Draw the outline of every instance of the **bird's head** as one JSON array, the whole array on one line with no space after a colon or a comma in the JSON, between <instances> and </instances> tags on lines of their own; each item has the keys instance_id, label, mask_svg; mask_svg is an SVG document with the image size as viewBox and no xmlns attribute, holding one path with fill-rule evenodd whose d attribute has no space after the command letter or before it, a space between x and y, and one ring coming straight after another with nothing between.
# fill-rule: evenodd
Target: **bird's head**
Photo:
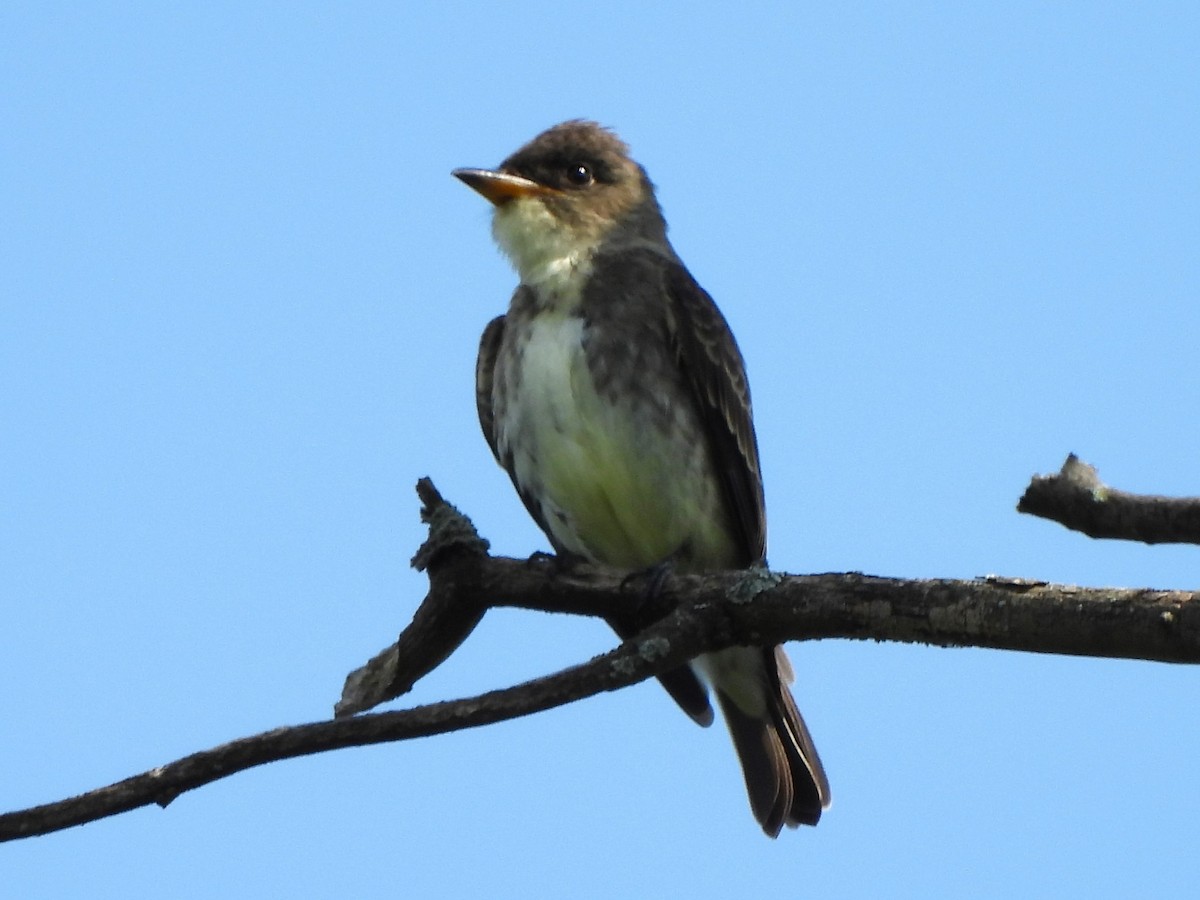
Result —
<instances>
[{"instance_id":1,"label":"bird's head","mask_svg":"<svg viewBox=\"0 0 1200 900\"><path fill-rule=\"evenodd\" d=\"M650 182L643 168L630 158L628 148L613 132L591 121L572 120L548 129L507 158L498 169L457 169L452 173L494 205L493 235L526 283L534 284L565 268L581 268L602 245L645 242L665 243L665 226Z\"/></svg>"}]
</instances>

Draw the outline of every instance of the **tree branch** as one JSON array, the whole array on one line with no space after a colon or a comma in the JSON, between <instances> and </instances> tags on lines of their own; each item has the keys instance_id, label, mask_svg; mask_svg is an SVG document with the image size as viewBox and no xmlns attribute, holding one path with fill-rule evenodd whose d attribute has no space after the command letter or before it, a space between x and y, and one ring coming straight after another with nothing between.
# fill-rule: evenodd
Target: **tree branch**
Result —
<instances>
[{"instance_id":1,"label":"tree branch","mask_svg":"<svg viewBox=\"0 0 1200 900\"><path fill-rule=\"evenodd\" d=\"M411 739L486 725L548 709L602 692L625 687L682 664L705 643L703 635L689 629L688 621L675 622L673 617L639 639L582 665L516 686L457 701L431 704L408 710L372 714L276 729L214 747L99 789L61 801L0 815L0 842L46 834L152 804L164 807L184 792L265 763L344 748Z\"/></svg>"},{"instance_id":2,"label":"tree branch","mask_svg":"<svg viewBox=\"0 0 1200 900\"><path fill-rule=\"evenodd\" d=\"M1200 543L1200 498L1174 498L1162 496L1133 494L1108 487L1100 481L1097 470L1071 453L1056 475L1034 476L1018 504L1018 511L1051 520L1093 538L1110 538L1155 543Z\"/></svg>"},{"instance_id":3,"label":"tree branch","mask_svg":"<svg viewBox=\"0 0 1200 900\"><path fill-rule=\"evenodd\" d=\"M1084 588L997 577L966 581L887 579L857 573L786 577L759 569L665 578L653 599L647 599L644 578L544 559L520 560L490 557L469 521L445 502L426 479L418 487L430 536L413 560L430 578L430 593L398 641L349 678L335 720L277 729L222 745L73 798L0 816L0 841L43 834L154 803L165 806L181 793L264 763L346 747L401 740L453 731L510 719L627 686L682 665L699 654L736 645L768 645L793 640L852 638L1194 663L1200 662L1200 595L1191 592ZM349 715L401 694L453 652L492 605L604 617L620 614L641 627L638 636L609 653L557 674L471 698L372 715Z\"/></svg>"}]
</instances>

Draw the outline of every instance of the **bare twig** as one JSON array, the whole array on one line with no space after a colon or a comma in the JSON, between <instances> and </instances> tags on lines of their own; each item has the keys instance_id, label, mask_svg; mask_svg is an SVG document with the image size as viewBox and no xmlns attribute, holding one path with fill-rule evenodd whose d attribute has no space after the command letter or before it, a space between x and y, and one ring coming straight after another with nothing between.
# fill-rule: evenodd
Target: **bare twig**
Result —
<instances>
[{"instance_id":1,"label":"bare twig","mask_svg":"<svg viewBox=\"0 0 1200 900\"><path fill-rule=\"evenodd\" d=\"M431 704L411 709L280 728L223 744L99 789L72 798L0 816L0 842L45 834L152 804L164 807L184 792L265 763L344 748L410 739L475 727L527 715L610 690L622 688L684 663L706 643L705 635L690 629L688 621L671 618L636 640L580 666L518 686L456 701Z\"/></svg>"},{"instance_id":2,"label":"bare twig","mask_svg":"<svg viewBox=\"0 0 1200 900\"><path fill-rule=\"evenodd\" d=\"M1034 477L1018 503L1017 511L1052 520L1094 538L1110 538L1139 541L1149 544L1162 543L1200 543L1200 498L1176 498L1152 495L1138 495L1110 488L1102 483L1095 468L1070 453L1059 474Z\"/></svg>"}]
</instances>

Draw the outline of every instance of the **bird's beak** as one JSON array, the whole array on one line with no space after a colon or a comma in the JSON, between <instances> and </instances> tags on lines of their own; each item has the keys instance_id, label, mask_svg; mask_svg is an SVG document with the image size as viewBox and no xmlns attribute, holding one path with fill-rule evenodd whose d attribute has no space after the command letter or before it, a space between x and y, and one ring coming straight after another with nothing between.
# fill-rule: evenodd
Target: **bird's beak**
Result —
<instances>
[{"instance_id":1,"label":"bird's beak","mask_svg":"<svg viewBox=\"0 0 1200 900\"><path fill-rule=\"evenodd\" d=\"M503 172L479 169L462 168L453 170L452 174L498 207L517 198L536 196L549 193L549 189L529 179Z\"/></svg>"}]
</instances>

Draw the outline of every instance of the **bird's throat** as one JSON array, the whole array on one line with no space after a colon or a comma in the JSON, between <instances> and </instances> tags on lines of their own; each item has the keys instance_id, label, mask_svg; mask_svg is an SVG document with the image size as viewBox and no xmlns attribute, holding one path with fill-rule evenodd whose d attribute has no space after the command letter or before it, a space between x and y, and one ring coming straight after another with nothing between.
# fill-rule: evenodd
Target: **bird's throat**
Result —
<instances>
[{"instance_id":1,"label":"bird's throat","mask_svg":"<svg viewBox=\"0 0 1200 900\"><path fill-rule=\"evenodd\" d=\"M531 288L540 305L561 308L572 308L578 305L583 287L591 273L595 241L590 234L565 227L539 199L523 198L504 204L496 209L493 222L493 234L499 246L509 258L524 284Z\"/></svg>"}]
</instances>

